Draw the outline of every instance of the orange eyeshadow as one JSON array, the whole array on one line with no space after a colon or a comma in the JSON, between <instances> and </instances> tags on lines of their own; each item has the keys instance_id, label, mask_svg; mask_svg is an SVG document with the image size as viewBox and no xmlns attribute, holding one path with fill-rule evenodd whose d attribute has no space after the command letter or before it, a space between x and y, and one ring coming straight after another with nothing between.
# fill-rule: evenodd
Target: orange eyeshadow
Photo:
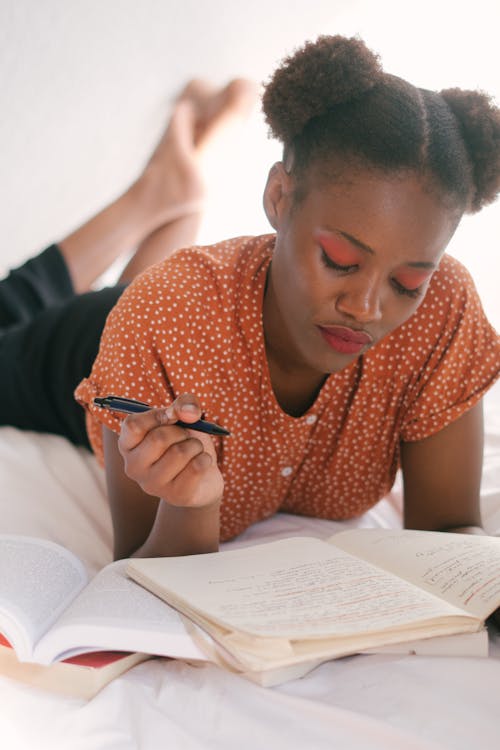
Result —
<instances>
[{"instance_id":1,"label":"orange eyeshadow","mask_svg":"<svg viewBox=\"0 0 500 750\"><path fill-rule=\"evenodd\" d=\"M318 231L314 234L316 239L324 250L334 263L343 266L349 266L358 264L362 258L362 251L354 246L346 240L336 236Z\"/></svg>"},{"instance_id":2,"label":"orange eyeshadow","mask_svg":"<svg viewBox=\"0 0 500 750\"><path fill-rule=\"evenodd\" d=\"M397 271L394 275L395 280L410 291L416 289L420 286L432 275L432 269L421 269L405 268Z\"/></svg>"}]
</instances>

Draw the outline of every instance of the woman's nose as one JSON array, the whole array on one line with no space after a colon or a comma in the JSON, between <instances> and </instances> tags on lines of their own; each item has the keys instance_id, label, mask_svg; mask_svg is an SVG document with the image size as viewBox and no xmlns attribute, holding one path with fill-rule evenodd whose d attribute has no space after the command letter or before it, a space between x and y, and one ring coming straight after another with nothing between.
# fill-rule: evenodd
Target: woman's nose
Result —
<instances>
[{"instance_id":1,"label":"woman's nose","mask_svg":"<svg viewBox=\"0 0 500 750\"><path fill-rule=\"evenodd\" d=\"M346 283L340 294L337 295L336 305L336 309L343 314L352 318L361 323L375 322L381 319L381 301L379 284L373 279L363 279L359 277L356 279L352 276L346 278Z\"/></svg>"}]
</instances>

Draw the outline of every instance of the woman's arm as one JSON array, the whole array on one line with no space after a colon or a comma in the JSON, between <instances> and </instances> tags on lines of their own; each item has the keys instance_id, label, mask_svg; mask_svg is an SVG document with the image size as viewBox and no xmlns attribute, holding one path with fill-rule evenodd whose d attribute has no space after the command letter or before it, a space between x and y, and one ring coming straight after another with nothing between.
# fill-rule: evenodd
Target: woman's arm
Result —
<instances>
[{"instance_id":1,"label":"woman's arm","mask_svg":"<svg viewBox=\"0 0 500 750\"><path fill-rule=\"evenodd\" d=\"M201 412L197 403L195 410L183 410L192 397L182 396L169 410L159 409L127 417L123 422L120 437L103 426L104 449L107 485L114 532L114 554L116 559L131 556L168 556L217 551L219 539L219 512L223 486L222 477L216 463L215 451L210 437L175 426L177 419L190 422L200 418Z\"/></svg>"},{"instance_id":2,"label":"woman's arm","mask_svg":"<svg viewBox=\"0 0 500 750\"><path fill-rule=\"evenodd\" d=\"M461 417L436 434L424 440L402 444L401 457L404 487L404 524L406 528L448 531L461 531L467 533L481 533L480 495L483 449L483 424L482 403L480 402Z\"/></svg>"}]
</instances>

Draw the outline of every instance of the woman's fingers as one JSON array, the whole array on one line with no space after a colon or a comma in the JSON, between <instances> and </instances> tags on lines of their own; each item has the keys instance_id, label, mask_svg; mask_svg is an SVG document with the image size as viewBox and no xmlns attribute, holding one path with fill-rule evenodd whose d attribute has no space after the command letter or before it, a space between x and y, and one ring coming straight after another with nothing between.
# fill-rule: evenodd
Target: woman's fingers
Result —
<instances>
[{"instance_id":1,"label":"woman's fingers","mask_svg":"<svg viewBox=\"0 0 500 750\"><path fill-rule=\"evenodd\" d=\"M198 399L190 394L182 394L170 407L150 410L139 414L130 415L123 421L118 446L124 461L125 474L132 479L148 494L163 498L172 504L190 506L210 503L219 498L222 491L222 478L217 466L215 450L212 440L208 435L177 425L178 419L187 424L201 418L201 409Z\"/></svg>"},{"instance_id":2,"label":"woman's fingers","mask_svg":"<svg viewBox=\"0 0 500 750\"><path fill-rule=\"evenodd\" d=\"M187 422L195 422L201 418L201 407L197 398L190 394L182 394L169 407L149 410L138 414L129 415L123 421L119 441L120 452L132 450L144 440L147 435L161 426L174 424L180 420Z\"/></svg>"},{"instance_id":3,"label":"woman's fingers","mask_svg":"<svg viewBox=\"0 0 500 750\"><path fill-rule=\"evenodd\" d=\"M189 457L190 452L187 448L182 458L188 460L176 462L176 457L172 457L170 449L150 470L143 489L150 494L155 494L173 505L188 507L205 505L221 498L223 485L222 478L216 463L209 454L202 450Z\"/></svg>"},{"instance_id":4,"label":"woman's fingers","mask_svg":"<svg viewBox=\"0 0 500 750\"><path fill-rule=\"evenodd\" d=\"M168 502L172 505L188 507L196 507L205 506L218 501L222 498L224 482L216 462L208 453L202 452L192 459L182 472L173 479L168 488Z\"/></svg>"},{"instance_id":5,"label":"woman's fingers","mask_svg":"<svg viewBox=\"0 0 500 750\"><path fill-rule=\"evenodd\" d=\"M153 462L152 453L140 446L129 455L125 468L127 475L137 481L145 492L157 496L164 497L170 483L185 470L189 463L203 452L203 444L195 438L187 438L170 443Z\"/></svg>"},{"instance_id":6,"label":"woman's fingers","mask_svg":"<svg viewBox=\"0 0 500 750\"><path fill-rule=\"evenodd\" d=\"M123 454L134 449L143 442L150 433L163 425L174 424L176 420L175 416L169 420L165 409L152 409L145 412L138 414L129 415L122 421L120 434L118 442L119 450Z\"/></svg>"},{"instance_id":7,"label":"woman's fingers","mask_svg":"<svg viewBox=\"0 0 500 750\"><path fill-rule=\"evenodd\" d=\"M193 394L183 394L175 400L171 406L166 409L167 418L174 418L174 420L179 420L190 423L194 422L200 419L202 415L201 406L198 399Z\"/></svg>"}]
</instances>

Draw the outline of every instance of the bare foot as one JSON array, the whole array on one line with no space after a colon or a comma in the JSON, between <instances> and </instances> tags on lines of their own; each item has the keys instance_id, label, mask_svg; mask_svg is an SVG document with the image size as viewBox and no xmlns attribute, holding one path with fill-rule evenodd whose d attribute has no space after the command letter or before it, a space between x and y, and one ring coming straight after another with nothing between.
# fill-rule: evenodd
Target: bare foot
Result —
<instances>
[{"instance_id":1,"label":"bare foot","mask_svg":"<svg viewBox=\"0 0 500 750\"><path fill-rule=\"evenodd\" d=\"M248 113L251 105L255 102L255 87L248 82L236 79L223 88L218 90L201 81L193 81L187 85L176 101L166 130L143 172L133 185L114 201L80 227L58 243L77 292L84 292L121 256L135 247L134 253L122 273L121 280L129 281L150 265L166 257L179 247L194 243L203 213L206 191L202 168L202 152L214 154L209 147L215 136L226 134L231 123Z\"/></svg>"},{"instance_id":2,"label":"bare foot","mask_svg":"<svg viewBox=\"0 0 500 750\"><path fill-rule=\"evenodd\" d=\"M225 129L249 116L257 100L257 87L255 83L249 80L241 78L235 78L224 87L219 89L203 79L194 79L187 84L178 97L178 101L188 100L193 102L196 108L197 116L195 131L195 144L198 149L205 149L215 137L222 135Z\"/></svg>"},{"instance_id":3,"label":"bare foot","mask_svg":"<svg viewBox=\"0 0 500 750\"><path fill-rule=\"evenodd\" d=\"M219 90L205 81L196 79L188 83L177 99L167 128L138 181L154 216L154 221L157 227L182 216L202 212L206 193L206 187L203 175L202 158L214 140L247 116L256 102L257 90L253 83L244 79L235 79Z\"/></svg>"}]
</instances>

